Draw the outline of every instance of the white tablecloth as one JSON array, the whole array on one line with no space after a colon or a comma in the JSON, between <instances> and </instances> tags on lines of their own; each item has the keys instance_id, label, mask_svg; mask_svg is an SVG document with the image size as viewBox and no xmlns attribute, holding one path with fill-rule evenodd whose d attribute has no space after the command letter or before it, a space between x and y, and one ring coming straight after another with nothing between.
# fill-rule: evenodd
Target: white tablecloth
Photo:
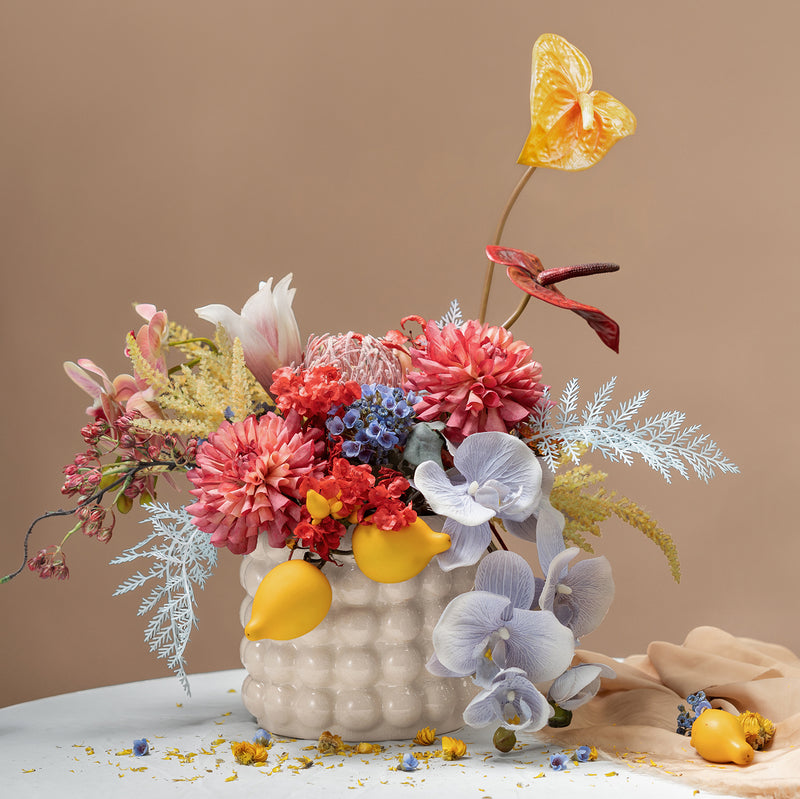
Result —
<instances>
[{"instance_id":1,"label":"white tablecloth","mask_svg":"<svg viewBox=\"0 0 800 799\"><path fill-rule=\"evenodd\" d=\"M534 736L519 735L522 746L505 755L493 750L489 734L465 729L453 734L468 743L468 757L451 763L436 757L422 762L419 770L407 774L395 768L404 752L426 750L407 741L387 743L380 754L317 755L312 742L274 738L265 767L237 765L231 753L231 741L250 741L258 726L242 705L238 692L245 672L236 670L191 676L192 699L186 698L176 679L170 677L61 695L0 709L0 793L4 797L129 797L153 799L183 795L233 797L261 795L303 799L310 796L405 797L447 792L450 797L510 797L551 796L560 799L645 797L649 799L685 799L716 796L634 763L600 761L571 765L567 771L556 772L549 767L549 754L556 751ZM140 758L130 753L134 739L148 738L152 753ZM305 770L296 758L310 757L315 763Z\"/></svg>"}]
</instances>

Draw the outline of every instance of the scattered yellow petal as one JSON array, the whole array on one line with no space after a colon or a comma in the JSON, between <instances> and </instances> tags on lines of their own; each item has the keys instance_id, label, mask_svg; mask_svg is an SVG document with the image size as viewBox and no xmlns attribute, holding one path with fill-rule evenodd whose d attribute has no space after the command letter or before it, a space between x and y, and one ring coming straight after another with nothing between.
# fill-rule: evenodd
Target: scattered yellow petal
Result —
<instances>
[{"instance_id":1,"label":"scattered yellow petal","mask_svg":"<svg viewBox=\"0 0 800 799\"><path fill-rule=\"evenodd\" d=\"M614 771L610 771L612 772L608 772L603 776L609 777L618 776L618 772Z\"/></svg>"},{"instance_id":2,"label":"scattered yellow petal","mask_svg":"<svg viewBox=\"0 0 800 799\"><path fill-rule=\"evenodd\" d=\"M22 769L22 773L27 773L25 774L32 773L33 773L37 770L32 768L33 769Z\"/></svg>"},{"instance_id":3,"label":"scattered yellow petal","mask_svg":"<svg viewBox=\"0 0 800 799\"><path fill-rule=\"evenodd\" d=\"M232 775L224 779L227 783L228 782L234 781L238 779L238 774L234 771Z\"/></svg>"}]
</instances>

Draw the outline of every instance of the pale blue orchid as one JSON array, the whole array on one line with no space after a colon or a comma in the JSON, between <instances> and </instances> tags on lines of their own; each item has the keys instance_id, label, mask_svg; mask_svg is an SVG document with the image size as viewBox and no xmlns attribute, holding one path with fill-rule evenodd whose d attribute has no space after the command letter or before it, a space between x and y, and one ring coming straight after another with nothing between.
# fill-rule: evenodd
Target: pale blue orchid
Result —
<instances>
[{"instance_id":1,"label":"pale blue orchid","mask_svg":"<svg viewBox=\"0 0 800 799\"><path fill-rule=\"evenodd\" d=\"M550 559L564 549L563 534L564 518L549 502L549 489L552 485L552 476L543 476L542 467L530 448L519 439L506 433L494 432L479 432L467 437L453 454L454 470L447 472L435 461L424 461L415 470L414 483L434 512L448 518L442 530L451 536L451 547L437 557L440 568L447 570L477 562L491 540L490 520L497 516L509 532L523 539L536 542L541 552Z\"/></svg>"},{"instance_id":2,"label":"pale blue orchid","mask_svg":"<svg viewBox=\"0 0 800 799\"><path fill-rule=\"evenodd\" d=\"M463 717L466 724L473 727L479 728L494 724L516 731L528 729L532 731L538 730L546 725L554 710L542 693L534 686L521 669L515 668L508 668L497 673L489 686L475 697L465 709Z\"/></svg>"},{"instance_id":3,"label":"pale blue orchid","mask_svg":"<svg viewBox=\"0 0 800 799\"><path fill-rule=\"evenodd\" d=\"M554 680L548 692L547 699L565 710L571 711L586 703L596 695L601 685L601 678L612 679L617 676L612 668L604 664L584 663L571 668Z\"/></svg>"},{"instance_id":4,"label":"pale blue orchid","mask_svg":"<svg viewBox=\"0 0 800 799\"><path fill-rule=\"evenodd\" d=\"M583 560L568 568L570 562L579 554L579 548L573 547L565 550L546 562L540 557L541 564L547 575L545 582L537 579L536 603L541 609L551 611L560 622L571 630L577 640L597 628L605 616L612 602L615 589L609 561L604 557Z\"/></svg>"},{"instance_id":5,"label":"pale blue orchid","mask_svg":"<svg viewBox=\"0 0 800 799\"><path fill-rule=\"evenodd\" d=\"M433 631L434 656L428 664L429 671L442 676L462 676L475 675L476 682L488 690L501 669L520 668L531 683L553 679L569 667L574 651L574 639L570 630L562 625L550 611L530 610L534 597L535 581L530 567L522 557L512 552L496 551L486 556L478 567L474 591L459 595L447 605Z\"/></svg>"}]
</instances>

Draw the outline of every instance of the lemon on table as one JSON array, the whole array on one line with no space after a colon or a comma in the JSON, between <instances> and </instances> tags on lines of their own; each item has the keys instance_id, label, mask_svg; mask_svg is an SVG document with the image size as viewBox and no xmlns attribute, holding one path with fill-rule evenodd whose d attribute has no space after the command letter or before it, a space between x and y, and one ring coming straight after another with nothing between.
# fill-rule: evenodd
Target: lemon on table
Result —
<instances>
[{"instance_id":1,"label":"lemon on table","mask_svg":"<svg viewBox=\"0 0 800 799\"><path fill-rule=\"evenodd\" d=\"M288 640L301 636L315 628L327 615L332 599L332 590L329 582L320 569L303 560L289 560L271 569L262 580L254 596L250 619L244 630L246 638L250 640L270 639L275 640Z\"/></svg>"},{"instance_id":2,"label":"lemon on table","mask_svg":"<svg viewBox=\"0 0 800 799\"><path fill-rule=\"evenodd\" d=\"M415 576L424 569L433 556L447 550L450 546L450 536L444 533L434 531L425 521L418 517L416 521L398 531L387 531L370 524L358 525L353 532L352 541L353 554L357 565L366 576L377 582L394 583L405 581Z\"/></svg>"}]
</instances>

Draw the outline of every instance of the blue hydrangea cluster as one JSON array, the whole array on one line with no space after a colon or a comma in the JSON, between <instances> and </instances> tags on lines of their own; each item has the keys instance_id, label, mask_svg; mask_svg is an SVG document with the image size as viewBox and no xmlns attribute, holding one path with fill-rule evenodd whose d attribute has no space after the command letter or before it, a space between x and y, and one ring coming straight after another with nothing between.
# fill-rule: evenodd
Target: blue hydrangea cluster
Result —
<instances>
[{"instance_id":1,"label":"blue hydrangea cluster","mask_svg":"<svg viewBox=\"0 0 800 799\"><path fill-rule=\"evenodd\" d=\"M381 465L387 462L389 453L396 447L403 445L415 421L413 406L419 399L414 392L405 393L400 389L377 384L361 386L361 398L345 408L338 406L330 410L326 425L329 435L343 437L342 452L345 457L357 459L363 463Z\"/></svg>"}]
</instances>

